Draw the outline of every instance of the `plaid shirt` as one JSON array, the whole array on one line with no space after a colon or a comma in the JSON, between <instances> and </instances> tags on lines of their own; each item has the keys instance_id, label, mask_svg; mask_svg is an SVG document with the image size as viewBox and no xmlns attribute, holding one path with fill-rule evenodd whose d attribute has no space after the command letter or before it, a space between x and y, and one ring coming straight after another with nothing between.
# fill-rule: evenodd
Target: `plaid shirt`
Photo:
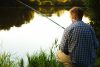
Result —
<instances>
[{"instance_id":1,"label":"plaid shirt","mask_svg":"<svg viewBox=\"0 0 100 67\"><path fill-rule=\"evenodd\" d=\"M60 47L62 51L66 54L70 53L69 54L71 55L72 63L81 64L86 65L90 65L94 63L96 56L96 48L97 48L99 44L96 38L95 33L93 29L90 25L87 24L82 21L78 21L73 23L71 25L65 29L62 39Z\"/></svg>"}]
</instances>

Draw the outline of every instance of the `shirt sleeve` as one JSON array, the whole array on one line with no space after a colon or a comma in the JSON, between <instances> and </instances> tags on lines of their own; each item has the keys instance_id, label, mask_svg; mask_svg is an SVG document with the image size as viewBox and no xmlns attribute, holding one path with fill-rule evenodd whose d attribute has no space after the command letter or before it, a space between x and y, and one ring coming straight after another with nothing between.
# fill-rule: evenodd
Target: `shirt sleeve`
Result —
<instances>
[{"instance_id":1,"label":"shirt sleeve","mask_svg":"<svg viewBox=\"0 0 100 67\"><path fill-rule=\"evenodd\" d=\"M68 42L70 29L68 28L67 27L64 31L61 41L60 46L60 50L63 52L68 55L69 54L68 49Z\"/></svg>"},{"instance_id":2,"label":"shirt sleeve","mask_svg":"<svg viewBox=\"0 0 100 67\"><path fill-rule=\"evenodd\" d=\"M96 36L94 29L92 27L91 25L91 28L94 41L94 47L96 50L99 46L99 42Z\"/></svg>"}]
</instances>

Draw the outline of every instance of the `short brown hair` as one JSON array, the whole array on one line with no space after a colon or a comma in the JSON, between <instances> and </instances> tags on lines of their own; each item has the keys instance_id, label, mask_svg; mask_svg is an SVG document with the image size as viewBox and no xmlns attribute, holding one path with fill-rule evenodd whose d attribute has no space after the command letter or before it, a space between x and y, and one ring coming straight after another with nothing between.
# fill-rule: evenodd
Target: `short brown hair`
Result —
<instances>
[{"instance_id":1,"label":"short brown hair","mask_svg":"<svg viewBox=\"0 0 100 67\"><path fill-rule=\"evenodd\" d=\"M70 9L70 13L72 17L72 19L78 20L78 19L82 20L83 14L84 12L82 8L78 7L74 7Z\"/></svg>"}]
</instances>

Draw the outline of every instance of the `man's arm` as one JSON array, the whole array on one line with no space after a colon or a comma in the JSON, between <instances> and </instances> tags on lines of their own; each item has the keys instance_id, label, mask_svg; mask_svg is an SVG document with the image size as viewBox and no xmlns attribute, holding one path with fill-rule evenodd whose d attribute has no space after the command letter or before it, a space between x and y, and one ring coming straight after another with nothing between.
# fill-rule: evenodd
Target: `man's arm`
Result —
<instances>
[{"instance_id":1,"label":"man's arm","mask_svg":"<svg viewBox=\"0 0 100 67\"><path fill-rule=\"evenodd\" d=\"M64 31L61 41L60 47L61 51L68 55L69 54L68 49L68 44L69 32L70 31L67 27Z\"/></svg>"},{"instance_id":2,"label":"man's arm","mask_svg":"<svg viewBox=\"0 0 100 67\"><path fill-rule=\"evenodd\" d=\"M92 33L94 41L94 47L96 50L99 46L99 41L98 41L94 30L92 26L91 27Z\"/></svg>"}]
</instances>

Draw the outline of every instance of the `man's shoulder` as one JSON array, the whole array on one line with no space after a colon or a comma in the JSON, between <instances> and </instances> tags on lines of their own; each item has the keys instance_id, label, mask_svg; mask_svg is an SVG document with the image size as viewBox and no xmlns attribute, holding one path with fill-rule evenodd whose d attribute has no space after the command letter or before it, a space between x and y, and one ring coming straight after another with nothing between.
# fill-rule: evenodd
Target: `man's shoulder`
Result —
<instances>
[{"instance_id":1,"label":"man's shoulder","mask_svg":"<svg viewBox=\"0 0 100 67\"><path fill-rule=\"evenodd\" d=\"M82 21L78 21L75 25L74 23L74 28L78 27L79 28L91 28L93 27L89 24Z\"/></svg>"},{"instance_id":2,"label":"man's shoulder","mask_svg":"<svg viewBox=\"0 0 100 67\"><path fill-rule=\"evenodd\" d=\"M73 24L69 25L69 26L65 28L65 31L69 31L73 29L74 27L74 25Z\"/></svg>"},{"instance_id":3,"label":"man's shoulder","mask_svg":"<svg viewBox=\"0 0 100 67\"><path fill-rule=\"evenodd\" d=\"M92 29L92 26L89 24L83 22L83 21L79 21L75 23L73 23L66 28L65 31L68 31L66 32L76 29L74 30L81 29L79 30L83 29L87 30Z\"/></svg>"}]
</instances>

